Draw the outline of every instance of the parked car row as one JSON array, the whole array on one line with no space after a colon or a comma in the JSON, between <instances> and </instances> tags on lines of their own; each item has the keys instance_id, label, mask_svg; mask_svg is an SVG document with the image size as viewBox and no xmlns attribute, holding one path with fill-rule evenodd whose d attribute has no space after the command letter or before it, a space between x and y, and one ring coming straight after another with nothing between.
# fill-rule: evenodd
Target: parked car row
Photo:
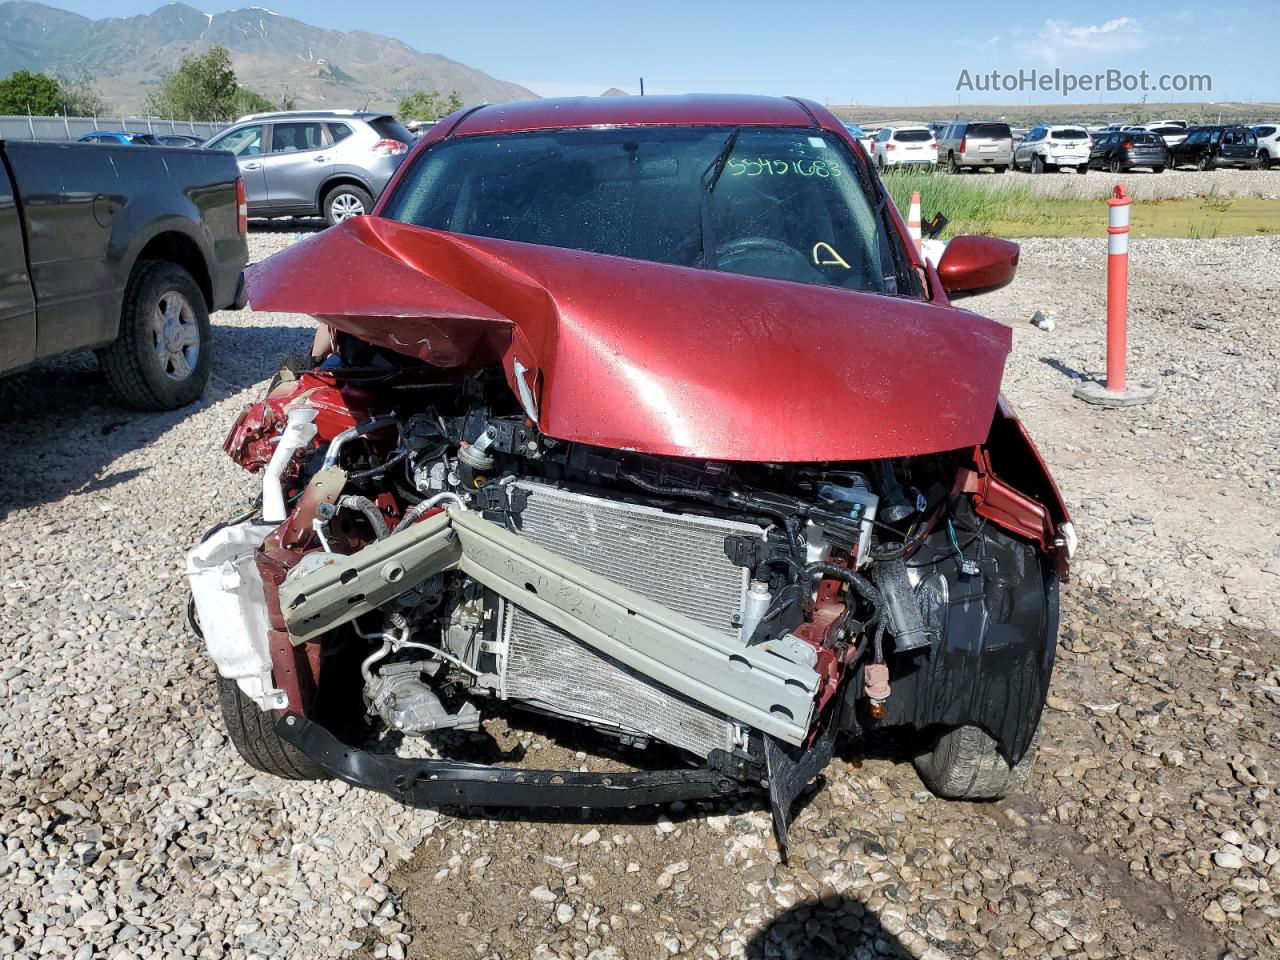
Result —
<instances>
[{"instance_id":1,"label":"parked car row","mask_svg":"<svg viewBox=\"0 0 1280 960\"><path fill-rule=\"evenodd\" d=\"M143 146L199 147L211 150L226 150L235 155L247 193L248 212L252 217L323 216L331 225L372 211L375 199L416 141L414 136L389 114L359 111L294 111L248 115L206 141L181 135L160 135L123 131L97 131L80 138L81 142Z\"/></svg>"},{"instance_id":2,"label":"parked car row","mask_svg":"<svg viewBox=\"0 0 1280 960\"><path fill-rule=\"evenodd\" d=\"M1028 129L1013 128L1004 122L941 123L889 123L870 135L858 124L846 124L882 172L893 167L943 165L951 173L988 168L1000 174L1011 168L1038 174L1068 169L1084 175L1090 168L1119 173L1141 167L1156 172L1190 165L1206 171L1228 166L1262 170L1280 163L1280 121L1252 126L1241 124L1189 125L1184 121L1159 121L1134 125L1115 124L1093 129L1080 124L1041 124Z\"/></svg>"}]
</instances>

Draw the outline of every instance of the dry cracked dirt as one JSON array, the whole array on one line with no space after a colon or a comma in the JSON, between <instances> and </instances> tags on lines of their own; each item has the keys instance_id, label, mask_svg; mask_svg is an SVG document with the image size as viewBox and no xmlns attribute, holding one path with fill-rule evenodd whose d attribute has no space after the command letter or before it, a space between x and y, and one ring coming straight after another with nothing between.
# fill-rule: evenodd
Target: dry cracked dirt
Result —
<instances>
[{"instance_id":1,"label":"dry cracked dirt","mask_svg":"<svg viewBox=\"0 0 1280 960\"><path fill-rule=\"evenodd\" d=\"M1152 405L1122 412L1088 407L1071 397L1072 385L1103 367L1103 241L1027 240L1017 282L971 305L1015 328L1005 390L1039 442L1074 512L1081 540L1073 581L1064 589L1061 644L1037 762L1024 789L1000 804L951 804L924 792L900 743L846 744L794 820L790 863L781 865L760 803L726 803L547 819L494 810L412 810L336 783L280 783L241 764L220 727L210 665L186 627L182 553L204 528L235 511L255 487L222 453L220 442L237 409L256 396L284 353L304 347L311 329L305 317L221 314L214 319L218 358L208 398L180 414L140 415L114 404L89 358L53 362L0 383L0 956L124 960L177 957L610 958L1028 957L1269 958L1280 955L1280 480L1280 323L1280 239L1144 241L1133 246L1132 376L1160 385ZM581 766L630 759L597 741L515 713L496 719L472 745L535 766ZM251 238L258 259L288 242L289 233L270 229ZM1057 327L1048 334L1026 323L1033 309L1049 310Z\"/></svg>"}]
</instances>

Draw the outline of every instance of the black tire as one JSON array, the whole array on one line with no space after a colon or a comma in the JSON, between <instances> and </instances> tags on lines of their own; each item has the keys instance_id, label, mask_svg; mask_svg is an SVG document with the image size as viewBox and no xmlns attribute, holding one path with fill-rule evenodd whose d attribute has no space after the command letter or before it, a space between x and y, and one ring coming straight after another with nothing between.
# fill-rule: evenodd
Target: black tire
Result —
<instances>
[{"instance_id":1,"label":"black tire","mask_svg":"<svg viewBox=\"0 0 1280 960\"><path fill-rule=\"evenodd\" d=\"M1109 159L1108 168L1111 173L1116 174L1123 172L1122 164L1119 157L1114 156Z\"/></svg>"},{"instance_id":2,"label":"black tire","mask_svg":"<svg viewBox=\"0 0 1280 960\"><path fill-rule=\"evenodd\" d=\"M1007 172L1009 168L1009 165L994 165L993 168L993 172L997 174L1002 174Z\"/></svg>"},{"instance_id":3,"label":"black tire","mask_svg":"<svg viewBox=\"0 0 1280 960\"><path fill-rule=\"evenodd\" d=\"M1163 172L1166 167L1158 165L1152 168L1152 173L1159 174Z\"/></svg>"},{"instance_id":4,"label":"black tire","mask_svg":"<svg viewBox=\"0 0 1280 960\"><path fill-rule=\"evenodd\" d=\"M1259 150L1257 156L1253 165L1253 169L1258 170L1265 170L1269 168L1269 155L1263 150Z\"/></svg>"},{"instance_id":5,"label":"black tire","mask_svg":"<svg viewBox=\"0 0 1280 960\"><path fill-rule=\"evenodd\" d=\"M98 352L99 362L113 391L127 404L143 409L176 409L195 401L205 390L212 363L212 334L206 301L194 278L183 268L168 261L139 261L132 271L124 294L118 338Z\"/></svg>"},{"instance_id":6,"label":"black tire","mask_svg":"<svg viewBox=\"0 0 1280 960\"><path fill-rule=\"evenodd\" d=\"M944 731L928 749L917 754L913 761L920 777L933 793L949 799L966 800L990 800L1002 798L1025 782L1033 765L1039 738L1038 728L1029 748L1016 766L1011 767L997 749L995 740L979 727L968 725Z\"/></svg>"},{"instance_id":7,"label":"black tire","mask_svg":"<svg viewBox=\"0 0 1280 960\"><path fill-rule=\"evenodd\" d=\"M358 186L347 184L340 184L327 192L322 205L322 212L325 220L331 227L354 215L369 214L373 208L373 199L369 192ZM353 212L357 205L361 213Z\"/></svg>"},{"instance_id":8,"label":"black tire","mask_svg":"<svg viewBox=\"0 0 1280 960\"><path fill-rule=\"evenodd\" d=\"M290 780L317 780L330 779L330 775L321 767L286 741L282 740L274 730L276 715L274 711L264 711L242 693L235 681L219 676L217 681L221 714L229 737L240 755L248 765L259 771Z\"/></svg>"},{"instance_id":9,"label":"black tire","mask_svg":"<svg viewBox=\"0 0 1280 960\"><path fill-rule=\"evenodd\" d=\"M1086 163L1076 167L1077 174L1083 175L1087 175L1090 166Z\"/></svg>"},{"instance_id":10,"label":"black tire","mask_svg":"<svg viewBox=\"0 0 1280 960\"><path fill-rule=\"evenodd\" d=\"M949 153L947 167L948 173L953 174L959 174L961 171L959 165L957 164L953 153Z\"/></svg>"},{"instance_id":11,"label":"black tire","mask_svg":"<svg viewBox=\"0 0 1280 960\"><path fill-rule=\"evenodd\" d=\"M1032 157L1030 172L1037 175L1045 173L1046 167L1042 157L1037 154Z\"/></svg>"},{"instance_id":12,"label":"black tire","mask_svg":"<svg viewBox=\"0 0 1280 960\"><path fill-rule=\"evenodd\" d=\"M1197 162L1197 168L1203 172L1211 172L1215 169L1211 159L1208 155L1202 155Z\"/></svg>"}]
</instances>

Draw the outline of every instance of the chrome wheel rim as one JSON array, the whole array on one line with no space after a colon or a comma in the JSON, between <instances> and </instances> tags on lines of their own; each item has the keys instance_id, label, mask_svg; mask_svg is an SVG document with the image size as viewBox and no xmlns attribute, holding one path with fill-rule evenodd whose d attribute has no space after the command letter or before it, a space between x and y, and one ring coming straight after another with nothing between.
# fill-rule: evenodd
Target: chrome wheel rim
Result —
<instances>
[{"instance_id":1,"label":"chrome wheel rim","mask_svg":"<svg viewBox=\"0 0 1280 960\"><path fill-rule=\"evenodd\" d=\"M200 352L200 332L196 315L190 303L184 295L176 291L167 291L160 296L152 313L151 322L152 345L159 365L166 377L177 382L184 381L190 377L198 364Z\"/></svg>"},{"instance_id":2,"label":"chrome wheel rim","mask_svg":"<svg viewBox=\"0 0 1280 960\"><path fill-rule=\"evenodd\" d=\"M352 194L341 194L334 198L331 207L332 215L334 222L342 222L352 217L366 214L364 205L360 198Z\"/></svg>"}]
</instances>

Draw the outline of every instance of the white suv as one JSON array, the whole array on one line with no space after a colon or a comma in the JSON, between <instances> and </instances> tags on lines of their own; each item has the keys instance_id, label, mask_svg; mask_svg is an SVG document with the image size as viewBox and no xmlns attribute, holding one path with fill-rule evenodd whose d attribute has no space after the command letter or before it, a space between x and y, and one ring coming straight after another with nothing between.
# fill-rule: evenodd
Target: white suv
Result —
<instances>
[{"instance_id":1,"label":"white suv","mask_svg":"<svg viewBox=\"0 0 1280 960\"><path fill-rule=\"evenodd\" d=\"M1274 121L1254 126L1253 130L1257 140L1259 159L1264 161L1262 165L1263 169L1280 164L1280 122Z\"/></svg>"},{"instance_id":2,"label":"white suv","mask_svg":"<svg viewBox=\"0 0 1280 960\"><path fill-rule=\"evenodd\" d=\"M873 158L880 170L903 165L934 165L937 161L937 143L931 130L923 125L883 126L873 141Z\"/></svg>"},{"instance_id":3,"label":"white suv","mask_svg":"<svg viewBox=\"0 0 1280 960\"><path fill-rule=\"evenodd\" d=\"M1090 137L1084 127L1040 125L1031 130L1014 151L1013 164L1015 169L1026 169L1037 174L1072 166L1080 174L1087 174L1091 142Z\"/></svg>"}]
</instances>

